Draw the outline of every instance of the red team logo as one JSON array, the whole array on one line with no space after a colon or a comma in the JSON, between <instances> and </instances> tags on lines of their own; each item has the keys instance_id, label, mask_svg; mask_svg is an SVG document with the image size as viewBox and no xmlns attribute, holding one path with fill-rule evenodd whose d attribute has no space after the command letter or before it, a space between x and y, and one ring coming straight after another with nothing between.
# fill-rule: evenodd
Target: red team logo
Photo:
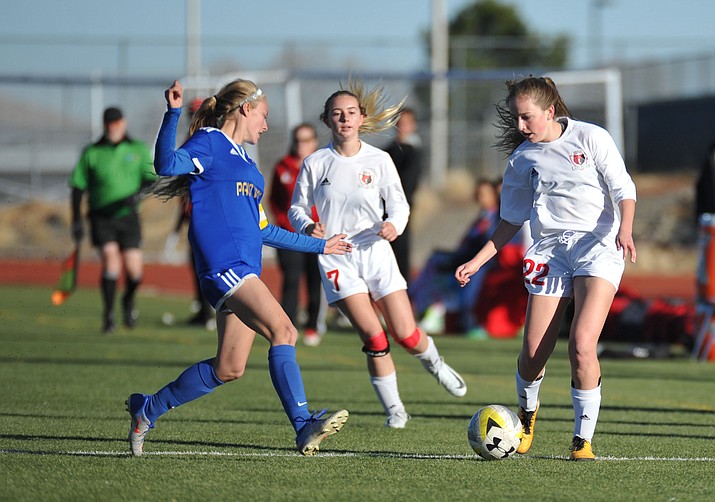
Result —
<instances>
[{"instance_id":1,"label":"red team logo","mask_svg":"<svg viewBox=\"0 0 715 502\"><path fill-rule=\"evenodd\" d=\"M585 168L588 161L586 154L581 150L576 150L570 155L570 159L572 163L572 169L577 170L582 170Z\"/></svg>"},{"instance_id":2,"label":"red team logo","mask_svg":"<svg viewBox=\"0 0 715 502\"><path fill-rule=\"evenodd\" d=\"M360 172L358 176L359 176L359 186L368 188L372 187L375 181L375 174L370 171L366 170Z\"/></svg>"}]
</instances>

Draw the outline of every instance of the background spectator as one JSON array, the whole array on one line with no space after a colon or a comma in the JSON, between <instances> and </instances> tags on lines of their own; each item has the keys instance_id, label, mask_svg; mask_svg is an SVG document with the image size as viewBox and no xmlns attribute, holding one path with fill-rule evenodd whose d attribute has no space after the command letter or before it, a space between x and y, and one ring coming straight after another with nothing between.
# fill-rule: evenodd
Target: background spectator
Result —
<instances>
[{"instance_id":1,"label":"background spectator","mask_svg":"<svg viewBox=\"0 0 715 502\"><path fill-rule=\"evenodd\" d=\"M421 141L417 133L418 124L414 110L410 108L403 108L396 125L396 138L385 149L392 159L396 167L402 183L403 189L409 205L413 205L414 195L418 187L422 173L422 160ZM409 221L403 232L391 244L397 260L399 270L409 284L411 276L411 262L410 258L411 248L410 226Z\"/></svg>"},{"instance_id":2,"label":"background spectator","mask_svg":"<svg viewBox=\"0 0 715 502\"><path fill-rule=\"evenodd\" d=\"M327 304L323 294L318 266L317 255L303 253L287 249L276 249L283 280L281 298L281 304L294 326L298 326L298 311L301 277L305 277L307 289L307 320L304 327L303 339L304 345L315 346L319 344L326 329L325 322ZM275 225L290 231L294 231L287 214L290 207L297 177L305 157L317 150L318 146L317 131L311 124L303 123L292 129L290 150L275 166L271 187L269 202ZM312 213L313 221L319 221L314 207Z\"/></svg>"}]
</instances>

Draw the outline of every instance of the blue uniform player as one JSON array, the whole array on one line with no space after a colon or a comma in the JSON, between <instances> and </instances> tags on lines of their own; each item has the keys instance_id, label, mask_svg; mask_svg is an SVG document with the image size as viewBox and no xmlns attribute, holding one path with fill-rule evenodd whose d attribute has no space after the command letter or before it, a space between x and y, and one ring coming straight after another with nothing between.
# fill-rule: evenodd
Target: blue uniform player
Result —
<instances>
[{"instance_id":1,"label":"blue uniform player","mask_svg":"<svg viewBox=\"0 0 715 502\"><path fill-rule=\"evenodd\" d=\"M345 235L336 235L326 241L293 233L267 223L261 204L264 187L264 177L242 147L242 143L256 144L267 127L268 104L266 98L252 81L236 80L223 87L215 96L208 98L194 116L190 129L191 136L181 148L175 150L177 126L183 101L183 89L177 80L165 94L168 106L156 144L155 167L158 175L176 177L155 191L167 197L189 193L193 207L189 234L202 291L217 312L218 348L216 357L202 361L186 369L177 379L151 395L131 394L127 401L127 409L131 415L130 448L134 456L142 455L145 436L158 418L169 410L209 393L218 386L243 375L256 331L265 337L271 345L268 357L271 380L297 435L296 442L299 453L313 455L324 438L339 431L348 418L348 411L310 413L295 352L297 330L260 278L263 244L298 251L328 254L342 254L351 250L351 245L343 240Z\"/></svg>"}]
</instances>

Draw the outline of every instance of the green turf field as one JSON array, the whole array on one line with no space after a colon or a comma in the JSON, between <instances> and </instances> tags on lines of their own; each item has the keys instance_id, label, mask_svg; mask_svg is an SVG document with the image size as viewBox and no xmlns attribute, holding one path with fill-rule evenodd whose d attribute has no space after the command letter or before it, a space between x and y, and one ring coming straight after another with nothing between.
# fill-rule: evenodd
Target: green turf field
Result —
<instances>
[{"instance_id":1,"label":"green turf field","mask_svg":"<svg viewBox=\"0 0 715 502\"><path fill-rule=\"evenodd\" d=\"M479 461L467 443L466 428L471 415L484 404L499 403L515 408L514 371L520 340L473 341L455 337L440 337L436 341L447 361L464 375L470 390L464 399L451 398L414 359L394 349L402 398L413 418L404 431L383 428L384 416L370 384L356 335L345 332L329 332L319 348L299 347L298 355L311 408L348 408L352 417L340 433L324 442L320 456L304 458L295 452L294 435L269 381L266 340L256 339L246 376L205 397L166 414L148 435L143 458L130 458L126 439L129 421L123 402L131 392L152 392L174 378L186 367L215 353L215 335L200 328L162 326L161 314L172 311L179 319L189 318L188 299L142 295L140 325L131 332L120 327L111 337L99 334L99 302L96 290L80 290L62 307L50 307L48 289L0 286L0 380L3 392L0 407L0 500L400 500L715 500L715 365L676 358L665 360L602 360L604 399L593 449L600 459L592 463L566 462L572 433L572 413L565 343L560 343L549 365L542 392L534 446L528 456L500 461Z\"/></svg>"}]
</instances>

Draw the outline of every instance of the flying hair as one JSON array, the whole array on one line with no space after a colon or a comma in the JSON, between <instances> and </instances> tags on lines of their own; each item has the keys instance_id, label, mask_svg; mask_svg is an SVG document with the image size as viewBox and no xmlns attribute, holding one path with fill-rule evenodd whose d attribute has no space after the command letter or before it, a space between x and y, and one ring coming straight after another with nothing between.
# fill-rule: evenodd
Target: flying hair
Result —
<instances>
[{"instance_id":1,"label":"flying hair","mask_svg":"<svg viewBox=\"0 0 715 502\"><path fill-rule=\"evenodd\" d=\"M555 117L572 117L571 113L561 97L553 80L548 77L535 77L531 75L521 80L510 80L505 82L508 92L506 97L495 105L498 117L496 125L499 131L497 135L498 140L494 145L508 156L525 140L523 136L518 129L517 120L511 110L511 106L516 99L522 97L531 98L534 104L545 110L553 104Z\"/></svg>"},{"instance_id":2,"label":"flying hair","mask_svg":"<svg viewBox=\"0 0 715 502\"><path fill-rule=\"evenodd\" d=\"M327 100L320 118L323 123L327 123L333 100L340 95L347 95L355 97L359 104L361 113L366 117L359 130L359 134L370 134L379 133L390 129L395 125L403 108L405 97L398 104L388 105L388 99L381 83L371 89L367 89L366 85L360 80L351 76L346 84L340 83L340 89L332 94Z\"/></svg>"}]
</instances>

